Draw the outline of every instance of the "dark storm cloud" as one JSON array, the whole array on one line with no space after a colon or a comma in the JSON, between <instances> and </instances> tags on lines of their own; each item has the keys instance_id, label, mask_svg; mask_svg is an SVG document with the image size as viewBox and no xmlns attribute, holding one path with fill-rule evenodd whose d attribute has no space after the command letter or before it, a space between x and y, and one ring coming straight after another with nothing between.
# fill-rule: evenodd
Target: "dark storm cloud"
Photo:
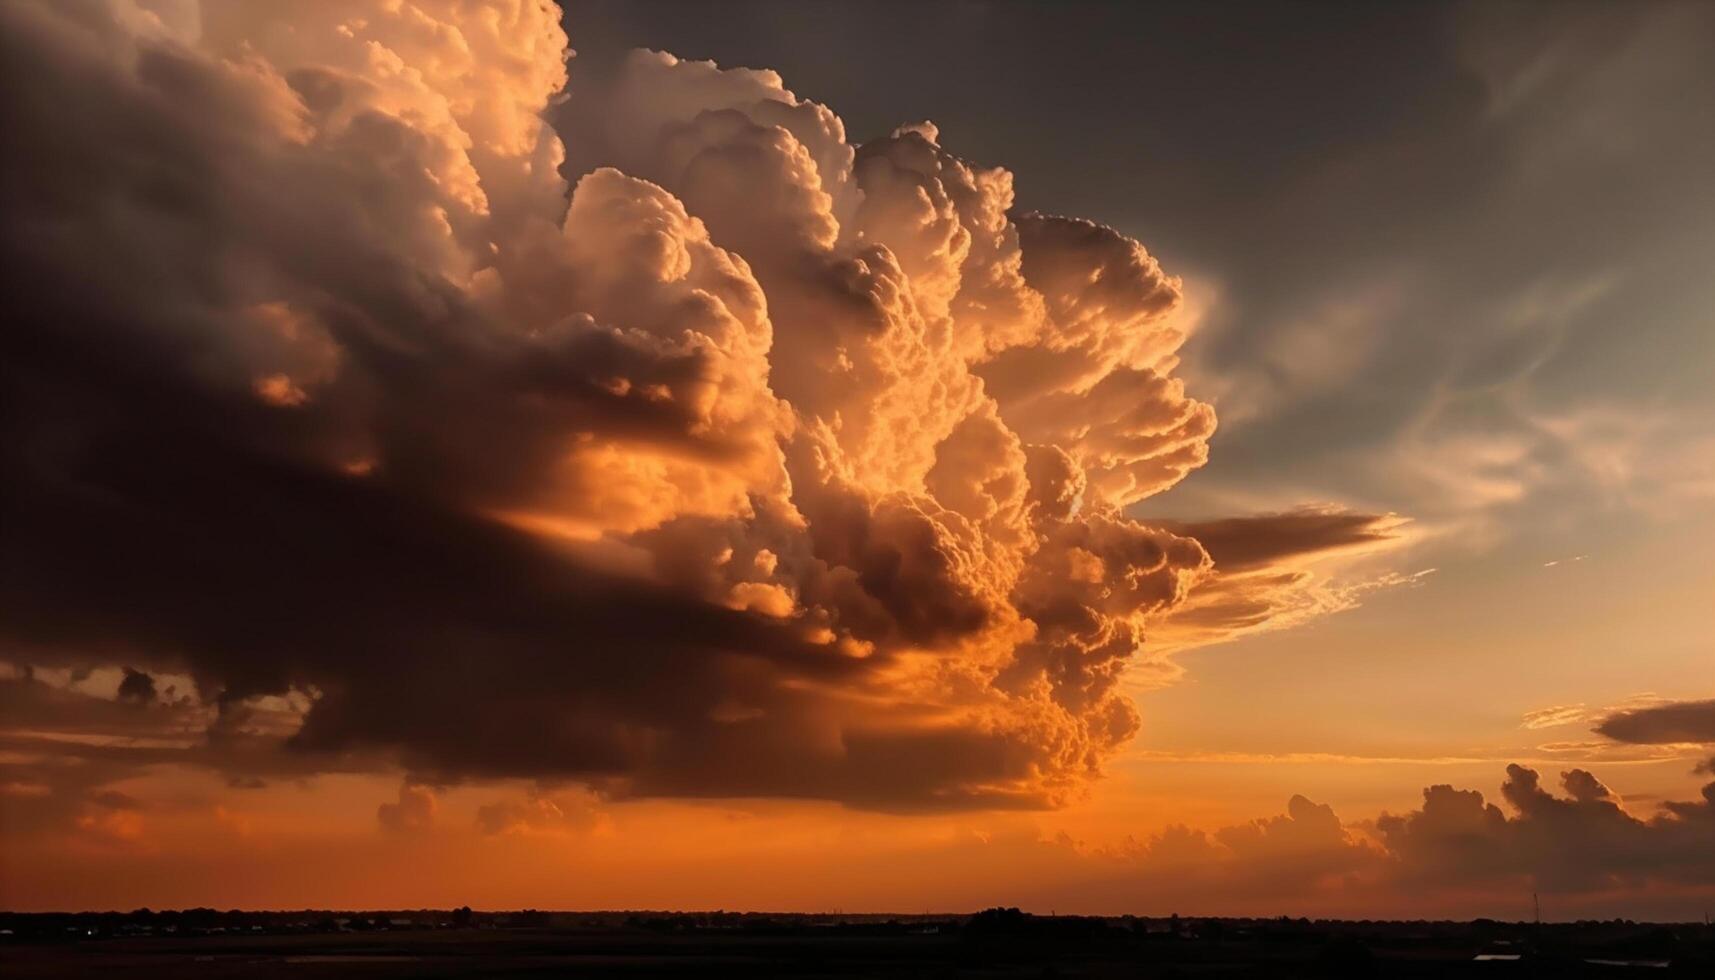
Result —
<instances>
[{"instance_id":1,"label":"dark storm cloud","mask_svg":"<svg viewBox=\"0 0 1715 980\"><path fill-rule=\"evenodd\" d=\"M675 439L672 399L614 411L621 397L571 379L627 370L625 346L593 331L558 348L484 349L463 296L413 263L413 216L403 208L350 216L344 203L363 193L338 173L343 147L303 147L291 131L291 96L167 41L140 43L134 69L87 48L129 40L116 25L90 36L46 10L22 9L7 18L5 61L33 84L6 88L13 131L39 134L5 155L6 253L12 327L5 333L4 552L0 565L6 639L19 652L48 659L130 656L187 670L226 719L253 697L313 689L319 699L292 743L311 753L361 746L397 749L407 763L450 774L625 775L678 738L700 740L714 705L735 698L770 708L788 679L836 685L856 664L774 621L583 565L550 543L471 514L473 498L505 501L533 457L531 428L568 411L582 424L633 427L645 443ZM229 360L251 356L242 343L285 344L282 369L334 342L352 372L287 411L258 397ZM304 297L317 322L245 340L243 294L263 290ZM355 122L355 152L431 153L433 148L388 115ZM352 411L374 418L376 442L352 444L338 433ZM380 451L389 469L366 480L339 468ZM121 693L143 701L147 674L126 677ZM639 380L674 387L672 374ZM396 227L365 228L378 214Z\"/></svg>"},{"instance_id":2,"label":"dark storm cloud","mask_svg":"<svg viewBox=\"0 0 1715 980\"><path fill-rule=\"evenodd\" d=\"M233 780L395 764L428 783L499 776L581 780L612 794L808 796L888 809L1052 805L1071 797L1137 726L1118 681L1148 619L1179 603L1209 565L1199 544L1118 512L1200 466L1214 415L1174 378L1178 285L1140 244L1106 226L1033 214L1013 221L1010 175L953 157L922 124L854 149L832 111L786 92L778 77L639 52L562 109L573 160L541 115L565 79L558 13L537 3L346 7L213 4L191 21L83 1L6 9L1 21L10 142L0 170L9 328L0 340L0 524L0 644L17 664L128 664L113 702L23 679L6 694L40 724L4 735L31 758L19 780L62 788L57 806L135 767L173 762L214 767ZM433 797L413 781L377 817L391 829L422 829ZM1003 357L1018 382L991 397L977 369ZM163 699L154 677L187 674L197 690Z\"/></svg>"},{"instance_id":3,"label":"dark storm cloud","mask_svg":"<svg viewBox=\"0 0 1715 980\"><path fill-rule=\"evenodd\" d=\"M1406 106L1432 130L1466 124L1484 103L1439 10L1362 14L1324 39L1327 14L1270 13L1260 26L1192 8L1113 14L1143 33L1100 30L1100 8L1016 9L1011 19L922 13L941 33L887 36L916 47L967 29L917 88L906 61L861 83L928 99L909 112L1011 112L980 59L998 36L1056 66L1034 103L1104 139L1031 138L1018 156L1062 187L1061 198L1015 200L1011 173L956 157L928 122L896 128L865 100L858 143L830 109L789 92L778 75L611 48L596 16L589 63L566 97L559 14L540 4L206 5L197 24L125 4L75 0L0 12L7 145L0 172L8 326L0 341L0 653L19 663L133 665L104 706L28 685L5 694L67 735L152 730L173 744L77 742L77 794L130 766L188 760L236 778L392 764L428 781L505 776L584 780L612 794L808 796L888 809L1053 805L1072 797L1139 724L1118 680L1154 624L1181 612L1200 642L1344 607L1350 596L1314 590L1303 561L1390 539L1388 518L1332 511L1160 527L1125 513L1205 462L1215 413L1180 377L1183 283L1116 227L1043 213L1110 203L1067 164L1116 171L1142 145L1162 147L1136 203L1193 260L1227 247L1248 279L1238 308L1296 304L1334 260L1374 251L1366 212L1411 190L1428 208L1456 194L1462 146L1379 118ZM1282 94L1263 77L1190 62L1178 37L1212 26L1235 64L1296 37L1329 57ZM765 37L753 12L674 7L708 42ZM1397 168L1404 185L1322 168L1328 147ZM380 821L409 828L429 806L411 782ZM1166 112L1200 81L1220 81L1217 112ZM1288 207L1256 199L1259 173L1308 191ZM1211 364L1256 345L1251 328L1216 331ZM1338 248L1285 248L1265 232L1284 224ZM1123 127L1097 89L1149 100ZM163 698L152 677L189 674L198 697ZM1381 25L1389 45L1349 49L1350 33ZM1317 424L1341 434L1374 421L1348 412ZM992 114L970 144L980 156L1003 128ZM48 740L19 729L4 737L46 757ZM1200 146L1221 164L1187 167L1179 146ZM1280 109L1320 104L1313 126ZM1353 86L1350 68L1389 69Z\"/></svg>"},{"instance_id":4,"label":"dark storm cloud","mask_svg":"<svg viewBox=\"0 0 1715 980\"><path fill-rule=\"evenodd\" d=\"M1696 743L1715 743L1715 700L1675 702L1621 711L1607 717L1596 725L1595 732L1618 741L1639 744Z\"/></svg>"},{"instance_id":5,"label":"dark storm cloud","mask_svg":"<svg viewBox=\"0 0 1715 980\"><path fill-rule=\"evenodd\" d=\"M5 797L0 813L8 833L56 829L75 819L109 785L161 767L184 766L221 773L233 787L257 787L267 779L304 779L320 773L372 772L390 761L373 752L310 752L288 749L282 738L298 726L298 712L287 705L264 702L243 706L243 712L206 705L191 695L151 701L115 700L57 686L27 675L0 679L0 796Z\"/></svg>"},{"instance_id":6,"label":"dark storm cloud","mask_svg":"<svg viewBox=\"0 0 1715 980\"><path fill-rule=\"evenodd\" d=\"M117 692L120 701L133 701L147 704L156 700L157 692L154 678L147 673L126 667Z\"/></svg>"},{"instance_id":7,"label":"dark storm cloud","mask_svg":"<svg viewBox=\"0 0 1715 980\"><path fill-rule=\"evenodd\" d=\"M1303 510L1276 514L1198 522L1176 521L1157 522L1164 528L1197 539L1209 553L1219 572L1240 572L1265 567L1294 559L1339 550L1386 543L1399 535L1397 517L1335 510Z\"/></svg>"}]
</instances>

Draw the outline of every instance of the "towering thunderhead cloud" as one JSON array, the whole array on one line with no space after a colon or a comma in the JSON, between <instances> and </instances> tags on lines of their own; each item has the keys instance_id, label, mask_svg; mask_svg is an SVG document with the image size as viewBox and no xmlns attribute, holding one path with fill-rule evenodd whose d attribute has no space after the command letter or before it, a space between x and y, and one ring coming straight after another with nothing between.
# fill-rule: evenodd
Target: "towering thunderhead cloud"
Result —
<instances>
[{"instance_id":1,"label":"towering thunderhead cloud","mask_svg":"<svg viewBox=\"0 0 1715 980\"><path fill-rule=\"evenodd\" d=\"M1127 519L1122 508L1170 486L1203 462L1215 418L1175 380L1179 287L1137 242L1090 222L1014 212L1011 175L951 156L927 123L854 147L829 109L793 96L775 75L639 52L611 77L566 88L566 40L553 5L525 0L314 3L73 0L4 6L4 264L12 309L0 364L4 398L0 640L12 661L125 663L188 672L229 731L254 699L297 691L309 706L290 745L301 752L383 751L428 779L505 775L583 779L617 794L795 794L884 807L1052 804L1077 787L1137 725L1116 684L1151 619L1174 607L1211 564L1196 540Z\"/></svg>"}]
</instances>

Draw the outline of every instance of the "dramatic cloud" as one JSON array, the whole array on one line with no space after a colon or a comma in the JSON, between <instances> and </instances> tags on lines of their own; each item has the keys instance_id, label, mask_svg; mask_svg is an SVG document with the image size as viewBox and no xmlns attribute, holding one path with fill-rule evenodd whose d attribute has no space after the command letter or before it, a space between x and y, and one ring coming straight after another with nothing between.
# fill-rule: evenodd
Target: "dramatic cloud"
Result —
<instances>
[{"instance_id":1,"label":"dramatic cloud","mask_svg":"<svg viewBox=\"0 0 1715 980\"><path fill-rule=\"evenodd\" d=\"M776 75L638 52L613 72L567 84L566 43L554 5L529 0L301 5L73 1L0 11L12 145L3 162L5 282L14 301L2 356L0 650L16 664L128 664L112 704L96 709L106 724L171 726L170 751L242 779L389 759L429 785L476 776L579 780L612 795L803 795L886 809L1053 806L1077 791L1139 724L1118 681L1146 634L1218 572L1199 624L1203 637L1276 618L1304 572L1277 567L1297 557L1389 540L1392 519L1322 511L1164 528L1124 512L1204 463L1215 416L1174 375L1184 334L1179 285L1138 242L1092 222L1015 211L1011 175L954 157L927 122L854 146L831 110L791 94ZM427 825L434 797L414 781L377 814L393 830ZM545 799L483 818L495 830L540 821ZM41 705L70 697L24 678L6 696ZM196 694L158 691L162 671L186 675ZM142 764L135 744L102 748Z\"/></svg>"}]
</instances>

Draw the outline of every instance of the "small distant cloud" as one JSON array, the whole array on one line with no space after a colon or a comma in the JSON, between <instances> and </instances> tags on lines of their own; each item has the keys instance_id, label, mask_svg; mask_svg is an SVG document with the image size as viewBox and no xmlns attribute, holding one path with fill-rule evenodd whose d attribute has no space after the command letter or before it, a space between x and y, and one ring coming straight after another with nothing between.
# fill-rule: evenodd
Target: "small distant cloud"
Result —
<instances>
[{"instance_id":1,"label":"small distant cloud","mask_svg":"<svg viewBox=\"0 0 1715 980\"><path fill-rule=\"evenodd\" d=\"M430 787L407 781L400 786L397 802L380 804L377 809L377 818L383 830L397 834L410 834L423 832L432 828L438 806L437 796Z\"/></svg>"},{"instance_id":2,"label":"small distant cloud","mask_svg":"<svg viewBox=\"0 0 1715 980\"><path fill-rule=\"evenodd\" d=\"M514 799L503 800L482 806L477 810L477 827L485 835L562 833L591 831L606 825L607 819L594 795L586 791L561 793L555 796L533 794L522 800Z\"/></svg>"},{"instance_id":3,"label":"small distant cloud","mask_svg":"<svg viewBox=\"0 0 1715 980\"><path fill-rule=\"evenodd\" d=\"M117 698L121 700L147 704L156 701L158 696L155 680L149 673L126 667L117 691Z\"/></svg>"},{"instance_id":4,"label":"small distant cloud","mask_svg":"<svg viewBox=\"0 0 1715 980\"><path fill-rule=\"evenodd\" d=\"M1533 730L1560 726L1584 720L1590 716L1590 711L1584 703L1552 706L1526 712L1521 719L1521 728Z\"/></svg>"}]
</instances>

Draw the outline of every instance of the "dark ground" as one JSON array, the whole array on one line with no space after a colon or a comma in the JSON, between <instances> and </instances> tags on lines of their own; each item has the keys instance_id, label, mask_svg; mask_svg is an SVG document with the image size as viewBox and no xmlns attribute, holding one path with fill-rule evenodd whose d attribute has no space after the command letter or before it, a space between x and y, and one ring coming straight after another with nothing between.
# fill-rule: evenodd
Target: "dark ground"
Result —
<instances>
[{"instance_id":1,"label":"dark ground","mask_svg":"<svg viewBox=\"0 0 1715 980\"><path fill-rule=\"evenodd\" d=\"M998 909L972 916L809 916L756 914L375 912L222 913L209 910L163 913L52 915L0 914L0 976L10 979L98 976L137 978L673 976L1006 978L1011 977L1412 977L1715 976L1715 932L1700 924L1672 926L1619 922L1533 925L1485 921L1463 923L1039 917ZM1517 960L1477 961L1481 953L1517 956Z\"/></svg>"}]
</instances>

